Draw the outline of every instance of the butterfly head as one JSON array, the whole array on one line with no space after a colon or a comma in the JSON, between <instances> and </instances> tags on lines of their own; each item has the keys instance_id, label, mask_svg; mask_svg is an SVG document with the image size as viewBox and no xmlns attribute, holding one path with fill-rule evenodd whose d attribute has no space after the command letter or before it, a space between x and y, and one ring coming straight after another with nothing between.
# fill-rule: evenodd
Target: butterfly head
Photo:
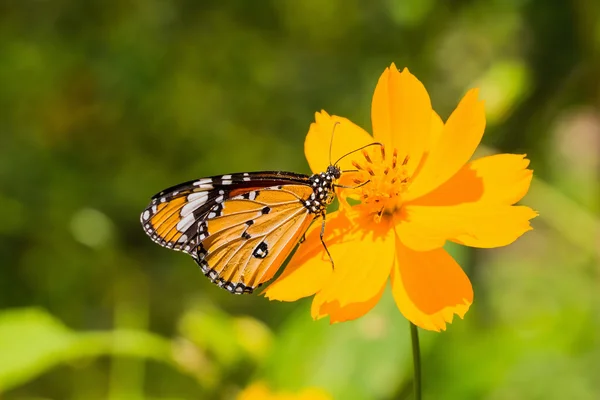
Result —
<instances>
[{"instance_id":1,"label":"butterfly head","mask_svg":"<svg viewBox=\"0 0 600 400\"><path fill-rule=\"evenodd\" d=\"M339 179L341 176L341 169L336 165L329 165L325 173L327 176L331 177L331 181Z\"/></svg>"}]
</instances>

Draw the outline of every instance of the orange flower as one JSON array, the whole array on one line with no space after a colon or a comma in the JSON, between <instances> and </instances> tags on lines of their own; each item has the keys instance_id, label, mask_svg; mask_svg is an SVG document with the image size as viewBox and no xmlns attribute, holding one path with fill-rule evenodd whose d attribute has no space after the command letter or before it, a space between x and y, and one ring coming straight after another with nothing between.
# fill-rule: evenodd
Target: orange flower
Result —
<instances>
[{"instance_id":1,"label":"orange flower","mask_svg":"<svg viewBox=\"0 0 600 400\"><path fill-rule=\"evenodd\" d=\"M267 298L288 301L315 294L311 312L315 319L328 315L333 323L361 317L377 303L390 276L394 299L404 316L419 327L431 330L444 330L455 314L463 317L474 299L470 281L457 263L443 248L447 240L472 247L490 248L508 245L532 228L528 222L538 214L526 206L512 206L527 193L532 177L525 155L499 154L468 162L481 140L485 126L484 103L478 100L478 89L468 91L445 124L432 109L429 96L421 82L406 69L400 73L393 63L379 79L372 101L373 137L349 120L322 112L316 114L316 122L312 124L305 141L305 153L312 171L324 171L329 163L329 143L336 122L333 159L374 141L381 142L383 146L372 146L343 159L339 166L344 170L355 170L343 174L340 184L360 187L339 191L340 209L327 217L325 241L335 263L334 269L319 240L321 224L313 224L285 271L266 291ZM354 199L352 208L345 198Z\"/></svg>"},{"instance_id":2,"label":"orange flower","mask_svg":"<svg viewBox=\"0 0 600 400\"><path fill-rule=\"evenodd\" d=\"M331 400L331 397L321 390L312 388L306 389L300 392L296 393L283 392L275 393L271 392L267 386L263 383L254 383L239 394L236 400Z\"/></svg>"}]
</instances>

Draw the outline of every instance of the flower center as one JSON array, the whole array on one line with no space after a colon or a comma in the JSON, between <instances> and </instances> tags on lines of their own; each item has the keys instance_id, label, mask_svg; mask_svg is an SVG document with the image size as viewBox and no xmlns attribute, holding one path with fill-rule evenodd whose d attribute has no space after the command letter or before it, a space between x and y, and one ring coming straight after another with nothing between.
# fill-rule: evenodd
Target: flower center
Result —
<instances>
[{"instance_id":1,"label":"flower center","mask_svg":"<svg viewBox=\"0 0 600 400\"><path fill-rule=\"evenodd\" d=\"M410 181L406 166L410 157L399 158L397 149L393 149L392 155L387 150L383 145L379 148L375 148L370 151L366 149L362 151L363 158L352 161L352 165L358 170L354 179L356 186L355 193L360 196L361 205L366 206L365 211L370 214L374 214L376 223L380 221L383 215L390 215L400 209L402 203L401 199L402 195L408 188Z\"/></svg>"}]
</instances>

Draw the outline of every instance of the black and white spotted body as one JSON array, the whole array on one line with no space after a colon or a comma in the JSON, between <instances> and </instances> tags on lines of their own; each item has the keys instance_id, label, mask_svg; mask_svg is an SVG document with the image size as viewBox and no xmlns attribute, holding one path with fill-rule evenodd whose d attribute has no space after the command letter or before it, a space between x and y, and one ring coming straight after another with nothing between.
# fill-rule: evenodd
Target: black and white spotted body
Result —
<instances>
[{"instance_id":1,"label":"black and white spotted body","mask_svg":"<svg viewBox=\"0 0 600 400\"><path fill-rule=\"evenodd\" d=\"M313 191L309 198L304 201L304 206L312 213L316 215L322 215L325 211L328 205L331 204L335 196L334 185L335 181L340 178L341 174L340 168L336 166L330 165L325 172L323 172L311 175L309 179L310 180Z\"/></svg>"}]
</instances>

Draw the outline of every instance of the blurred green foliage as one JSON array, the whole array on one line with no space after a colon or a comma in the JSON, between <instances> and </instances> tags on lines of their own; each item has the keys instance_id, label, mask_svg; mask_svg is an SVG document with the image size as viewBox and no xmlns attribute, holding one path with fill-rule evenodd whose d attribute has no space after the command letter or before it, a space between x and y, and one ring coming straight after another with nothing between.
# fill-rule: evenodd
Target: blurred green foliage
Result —
<instances>
[{"instance_id":1,"label":"blurred green foliage","mask_svg":"<svg viewBox=\"0 0 600 400\"><path fill-rule=\"evenodd\" d=\"M376 309L358 321L330 326L326 321L311 321L308 300L292 304L270 302L260 296L236 297L209 284L189 257L156 247L139 228L138 216L152 194L170 185L190 179L229 172L272 169L309 172L303 156L303 139L314 112L323 109L369 127L370 99L379 74L393 61L410 69L427 86L436 109L445 119L468 87L480 86L487 105L488 125L484 142L490 151L528 153L537 177L525 202L541 212L533 230L509 248L482 251L452 248L475 285L475 303L464 321L456 320L444 334L423 333L424 391L428 399L597 399L600 395L600 227L600 73L600 3L590 0L438 0L318 1L64 0L5 0L0 2L0 367L0 396L4 399L230 399L256 379L289 390L318 385L340 400L411 398L410 330L387 293Z\"/></svg>"}]
</instances>

